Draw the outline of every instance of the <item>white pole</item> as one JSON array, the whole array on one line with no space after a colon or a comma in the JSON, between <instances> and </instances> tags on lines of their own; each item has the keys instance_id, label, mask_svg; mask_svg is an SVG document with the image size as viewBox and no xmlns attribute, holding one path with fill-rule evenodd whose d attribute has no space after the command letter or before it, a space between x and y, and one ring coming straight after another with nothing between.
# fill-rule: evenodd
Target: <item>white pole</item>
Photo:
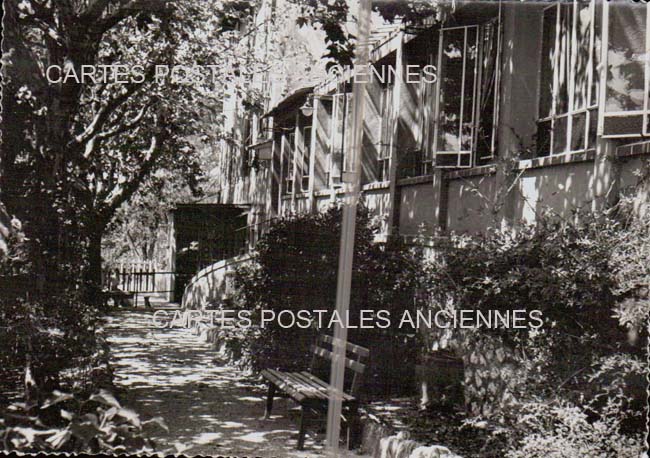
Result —
<instances>
[{"instance_id":1,"label":"white pole","mask_svg":"<svg viewBox=\"0 0 650 458\"><path fill-rule=\"evenodd\" d=\"M331 370L326 443L331 456L338 456L342 402L341 394L344 386L345 361L347 337L348 316L352 275L352 265L354 249L355 226L360 187L361 155L364 109L366 92L365 81L368 71L355 80L353 71L352 115L353 119L353 139L349 154L350 174L345 169L342 174L345 190L342 213L342 223L337 284L336 309L342 323L334 328L333 356ZM360 0L358 15L358 37L354 67L367 69L369 58L369 34L371 14L371 0Z\"/></svg>"}]
</instances>

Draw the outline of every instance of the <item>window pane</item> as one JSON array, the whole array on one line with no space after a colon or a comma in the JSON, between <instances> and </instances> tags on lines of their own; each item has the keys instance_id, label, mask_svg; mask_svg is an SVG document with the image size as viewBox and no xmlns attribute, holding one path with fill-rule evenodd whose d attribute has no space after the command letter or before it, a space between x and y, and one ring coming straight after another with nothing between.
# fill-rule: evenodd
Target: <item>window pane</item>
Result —
<instances>
[{"instance_id":1,"label":"window pane","mask_svg":"<svg viewBox=\"0 0 650 458\"><path fill-rule=\"evenodd\" d=\"M586 108L588 95L589 83L588 79L589 73L589 67L591 35L591 24L592 20L591 13L591 6L589 2L580 2L578 5L578 12L576 20L576 37L575 62L574 72L575 78L574 103L573 109L577 110Z\"/></svg>"},{"instance_id":2,"label":"window pane","mask_svg":"<svg viewBox=\"0 0 650 458\"><path fill-rule=\"evenodd\" d=\"M570 151L576 151L583 150L585 147L586 125L586 120L587 114L584 112L573 116L572 124L571 146Z\"/></svg>"},{"instance_id":3,"label":"window pane","mask_svg":"<svg viewBox=\"0 0 650 458\"><path fill-rule=\"evenodd\" d=\"M560 117L555 120L553 136L553 147L552 154L559 154L567 151L567 130L568 116Z\"/></svg>"},{"instance_id":4,"label":"window pane","mask_svg":"<svg viewBox=\"0 0 650 458\"><path fill-rule=\"evenodd\" d=\"M463 70L465 29L443 30L443 36L441 62L439 73L441 77L439 95L439 120L437 146L437 151L460 151L459 129L460 125L461 96L463 84L462 78Z\"/></svg>"},{"instance_id":5,"label":"window pane","mask_svg":"<svg viewBox=\"0 0 650 458\"><path fill-rule=\"evenodd\" d=\"M569 96L569 79L571 64L571 55L570 51L571 47L573 18L573 4L562 4L561 9L559 46L558 67L556 74L558 82L558 91L556 105L556 116L568 112Z\"/></svg>"},{"instance_id":6,"label":"window pane","mask_svg":"<svg viewBox=\"0 0 650 458\"><path fill-rule=\"evenodd\" d=\"M643 115L639 115L609 116L604 118L604 130L607 135L640 135L643 128Z\"/></svg>"},{"instance_id":7,"label":"window pane","mask_svg":"<svg viewBox=\"0 0 650 458\"><path fill-rule=\"evenodd\" d=\"M601 60L602 32L602 2L596 1L594 5L594 42L592 64L592 70L593 74L591 96L591 105L596 105L598 102L600 87L600 80L599 67Z\"/></svg>"},{"instance_id":8,"label":"window pane","mask_svg":"<svg viewBox=\"0 0 650 458\"><path fill-rule=\"evenodd\" d=\"M541 74L540 103L540 118L546 118L552 114L553 78L553 71L554 67L556 31L557 11L557 7L552 7L544 11L543 22L543 32Z\"/></svg>"},{"instance_id":9,"label":"window pane","mask_svg":"<svg viewBox=\"0 0 650 458\"><path fill-rule=\"evenodd\" d=\"M646 22L646 7L618 3L610 6L609 32L606 98L605 110L609 112L614 111L630 111L643 109L644 93L644 66Z\"/></svg>"},{"instance_id":10,"label":"window pane","mask_svg":"<svg viewBox=\"0 0 650 458\"><path fill-rule=\"evenodd\" d=\"M594 148L596 143L597 138L598 122L598 113L597 109L589 110L589 122L588 131L587 148Z\"/></svg>"},{"instance_id":11,"label":"window pane","mask_svg":"<svg viewBox=\"0 0 650 458\"><path fill-rule=\"evenodd\" d=\"M474 122L474 98L475 84L477 75L476 68L476 64L478 56L478 48L477 41L478 35L477 27L473 27L466 30L465 70L465 77L463 93L462 109L462 129L460 151L471 151L472 149Z\"/></svg>"},{"instance_id":12,"label":"window pane","mask_svg":"<svg viewBox=\"0 0 650 458\"><path fill-rule=\"evenodd\" d=\"M498 30L498 25L493 22L486 24L482 31L482 74L480 96L479 114L476 150L477 154L477 158L490 158L494 155L493 146L493 133L495 109L495 97L497 80Z\"/></svg>"},{"instance_id":13,"label":"window pane","mask_svg":"<svg viewBox=\"0 0 650 458\"><path fill-rule=\"evenodd\" d=\"M551 130L551 120L547 120L538 123L537 141L537 156L546 156L550 154Z\"/></svg>"}]
</instances>

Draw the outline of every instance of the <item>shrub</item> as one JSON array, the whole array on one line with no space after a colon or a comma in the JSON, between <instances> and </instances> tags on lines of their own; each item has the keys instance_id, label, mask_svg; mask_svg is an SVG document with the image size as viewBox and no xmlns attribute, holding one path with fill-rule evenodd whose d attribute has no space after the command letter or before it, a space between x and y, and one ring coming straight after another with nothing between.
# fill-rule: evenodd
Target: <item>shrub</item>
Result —
<instances>
[{"instance_id":1,"label":"shrub","mask_svg":"<svg viewBox=\"0 0 650 458\"><path fill-rule=\"evenodd\" d=\"M638 456L640 438L637 433L643 428L645 346L640 344L643 339L627 339L626 328L645 332L642 326L648 311L647 291L649 240L648 224L623 218L624 212L602 215L581 215L572 222L542 217L535 227L525 225L514 232L494 230L479 236L454 236L438 244L438 255L428 267L429 276L428 289L434 309L457 310L466 309L511 311L517 309L542 311L543 326L539 330L483 327L462 332L501 340L518 357L526 375L518 380L517 393L521 415L502 410L494 418L504 420L512 433L509 457Z\"/></svg>"},{"instance_id":2,"label":"shrub","mask_svg":"<svg viewBox=\"0 0 650 458\"><path fill-rule=\"evenodd\" d=\"M515 232L493 230L479 236L453 236L443 244L439 244L439 256L430 269L429 291L434 309L466 309L510 311L516 309L542 311L543 326L537 332L527 328L481 328L478 332L500 338L509 346L524 353L538 365L543 377L536 373L532 381L538 385L555 386L562 384L578 370L590 367L598 357L629 349L625 343L625 331L612 315L619 301L617 294L617 266L612 257L624 228L619 222L609 218L590 217L585 215L576 223L542 218L535 227L525 225Z\"/></svg>"},{"instance_id":3,"label":"shrub","mask_svg":"<svg viewBox=\"0 0 650 458\"><path fill-rule=\"evenodd\" d=\"M83 359L83 365L88 365L101 348L97 333L97 310L92 306L87 304L78 285L56 285L55 292L40 284L43 280L34 274L32 257L29 252L29 243L20 230L20 223L13 219L11 232L8 237L6 251L0 252L0 329L0 374L5 381L7 391L15 391L19 386L22 375L31 378L31 391L24 394L28 397L37 396L42 401L45 394L60 387L62 371L77 367Z\"/></svg>"},{"instance_id":4,"label":"shrub","mask_svg":"<svg viewBox=\"0 0 650 458\"><path fill-rule=\"evenodd\" d=\"M608 458L612 457L623 458L638 458L642 451L640 434L628 435L622 433L620 427L620 410L593 420L586 408L561 400L554 402L526 402L521 407L521 412L517 419L519 428L527 431L515 449L508 452L506 458L568 458L579 457Z\"/></svg>"},{"instance_id":5,"label":"shrub","mask_svg":"<svg viewBox=\"0 0 650 458\"><path fill-rule=\"evenodd\" d=\"M87 397L56 391L38 408L23 404L13 404L4 419L0 420L0 449L7 451L28 452L80 452L96 454L102 452L110 454L121 453L141 453L150 452L155 449L155 445L144 433L149 424L168 430L161 418L154 418L144 421L133 411L120 405L116 398L108 391L101 390Z\"/></svg>"},{"instance_id":6,"label":"shrub","mask_svg":"<svg viewBox=\"0 0 650 458\"><path fill-rule=\"evenodd\" d=\"M253 324L258 323L262 309L278 312L283 309L298 310L334 310L336 291L341 221L341 208L334 206L322 213L290 216L277 221L259 242L252 262L237 271L234 280L237 293L233 300L234 306L253 311ZM392 315L407 309L412 310L420 256L396 239L381 244L373 242L375 228L366 209L361 207L358 213L350 307L350 323L357 322L359 310L389 310ZM311 359L309 348L319 331L313 328L302 329L297 327L283 328L273 323L263 329L256 326L232 333L225 338L232 358L249 364L255 371L270 367L286 370L304 370ZM398 365L406 370L414 363L415 351L413 336L392 326L388 329L350 329L348 337L351 342L369 347L371 354L370 366L365 375L369 387L377 392L404 389L404 379L393 370Z\"/></svg>"}]
</instances>

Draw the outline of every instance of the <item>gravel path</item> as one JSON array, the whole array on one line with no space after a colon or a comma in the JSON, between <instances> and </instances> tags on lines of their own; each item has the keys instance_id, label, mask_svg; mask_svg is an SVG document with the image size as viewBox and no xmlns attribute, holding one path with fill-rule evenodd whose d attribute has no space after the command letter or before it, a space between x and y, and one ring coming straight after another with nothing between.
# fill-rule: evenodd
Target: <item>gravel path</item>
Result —
<instances>
[{"instance_id":1,"label":"gravel path","mask_svg":"<svg viewBox=\"0 0 650 458\"><path fill-rule=\"evenodd\" d=\"M153 310L119 310L107 318L106 330L112 351L113 365L116 377L115 382L125 403L139 412L143 419L161 416L169 427L169 433L162 432L153 438L162 452L192 455L267 457L317 457L326 455L323 449L324 434L308 433L305 451L299 452L294 449L297 438L297 412L295 403L285 399L276 399L272 418L263 420L265 391L254 379L223 363L209 344L186 329L157 329L152 325Z\"/></svg>"}]
</instances>

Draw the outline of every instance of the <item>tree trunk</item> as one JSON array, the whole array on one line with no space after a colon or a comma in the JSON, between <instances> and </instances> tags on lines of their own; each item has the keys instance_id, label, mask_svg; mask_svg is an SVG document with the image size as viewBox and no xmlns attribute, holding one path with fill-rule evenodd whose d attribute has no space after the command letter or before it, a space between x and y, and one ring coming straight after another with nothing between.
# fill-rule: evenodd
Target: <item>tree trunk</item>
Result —
<instances>
[{"instance_id":1,"label":"tree trunk","mask_svg":"<svg viewBox=\"0 0 650 458\"><path fill-rule=\"evenodd\" d=\"M98 304L100 300L99 294L100 295L102 284L102 267L101 244L103 229L95 225L92 233L88 234L88 262L85 279L87 283L87 298L90 304Z\"/></svg>"}]
</instances>

